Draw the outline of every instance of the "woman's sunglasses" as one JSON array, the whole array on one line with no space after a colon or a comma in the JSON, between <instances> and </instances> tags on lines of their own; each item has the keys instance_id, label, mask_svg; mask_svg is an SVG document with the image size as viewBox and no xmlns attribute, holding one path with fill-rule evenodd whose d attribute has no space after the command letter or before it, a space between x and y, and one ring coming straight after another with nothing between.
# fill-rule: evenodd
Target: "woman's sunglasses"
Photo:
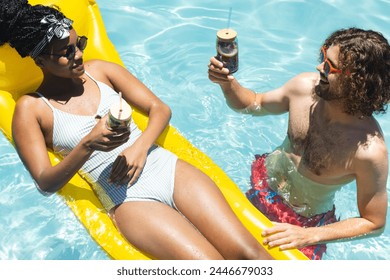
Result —
<instances>
[{"instance_id":1,"label":"woman's sunglasses","mask_svg":"<svg viewBox=\"0 0 390 280\"><path fill-rule=\"evenodd\" d=\"M326 55L326 50L327 50L325 46L323 46L321 50L320 58L320 62L323 63L324 63L324 68L325 76L327 77L329 74L334 73L341 73L342 71L342 70L335 68L332 64L328 59Z\"/></svg>"},{"instance_id":2,"label":"woman's sunglasses","mask_svg":"<svg viewBox=\"0 0 390 280\"><path fill-rule=\"evenodd\" d=\"M83 52L85 49L87 45L87 40L89 39L85 36L79 36L77 40L77 41L76 45L69 45L67 48L65 53L64 54L46 53L41 53L44 54L60 57L64 57L68 60L70 60L74 59L77 49Z\"/></svg>"}]
</instances>

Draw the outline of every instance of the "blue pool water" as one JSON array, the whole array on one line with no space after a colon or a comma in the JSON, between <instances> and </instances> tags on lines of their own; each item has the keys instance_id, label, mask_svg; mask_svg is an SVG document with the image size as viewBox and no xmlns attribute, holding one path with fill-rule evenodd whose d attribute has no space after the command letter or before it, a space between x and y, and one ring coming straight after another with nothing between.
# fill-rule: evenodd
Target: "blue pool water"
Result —
<instances>
[{"instance_id":1,"label":"blue pool water","mask_svg":"<svg viewBox=\"0 0 390 280\"><path fill-rule=\"evenodd\" d=\"M232 1L187 0L155 1L127 0L98 0L108 33L127 68L173 109L172 124L191 142L210 156L236 183L244 192L249 186L249 167L254 153L269 152L284 139L287 126L286 115L257 118L237 114L228 109L218 86L211 83L207 77L207 66L209 58L215 54L215 40L216 30L226 28L229 8L233 9L230 26L238 32L240 56L240 68L235 77L245 86L258 91L268 90L281 85L296 74L306 71L315 71L318 50L325 38L335 29L353 26L381 31L389 40L390 0L374 1L334 0L322 1L291 0L287 1ZM0 134L0 259L107 259L106 255L95 243L58 196L44 197L38 193L28 173L21 163L14 149L4 137ZM380 237L330 244L324 259L385 259L390 260L390 231L388 227ZM342 219L357 216L355 184L350 184L337 194L336 200L337 214ZM377 118L383 128L387 143L390 143L390 113ZM386 223L390 224L389 214Z\"/></svg>"}]
</instances>

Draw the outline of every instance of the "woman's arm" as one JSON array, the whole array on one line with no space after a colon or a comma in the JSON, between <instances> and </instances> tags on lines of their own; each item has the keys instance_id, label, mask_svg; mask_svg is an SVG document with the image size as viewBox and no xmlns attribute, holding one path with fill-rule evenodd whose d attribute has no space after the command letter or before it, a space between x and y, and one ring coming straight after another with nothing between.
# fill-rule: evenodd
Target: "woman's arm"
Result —
<instances>
[{"instance_id":1,"label":"woman's arm","mask_svg":"<svg viewBox=\"0 0 390 280\"><path fill-rule=\"evenodd\" d=\"M94 75L101 75L95 77L112 86L116 92L121 92L124 99L132 106L137 108L149 116L148 125L141 135L133 145L121 153L115 162L114 162L110 179L119 184L127 182L130 177L130 185L137 179L141 172L146 160L147 152L167 126L171 116L171 109L154 94L140 81L122 66L116 64L103 61L92 61L86 64L87 70Z\"/></svg>"},{"instance_id":2,"label":"woman's arm","mask_svg":"<svg viewBox=\"0 0 390 280\"><path fill-rule=\"evenodd\" d=\"M51 163L48 154L45 140L41 125L45 110L42 110L42 105L40 100L34 97L26 95L22 97L17 103L13 119L12 127L13 137L17 151L22 161L41 190L47 192L55 192L62 188L78 171L88 159L94 150L100 150L107 151L113 149L121 144L128 139L128 133L114 138L114 134L105 127L105 118L100 120L90 134L83 139L67 157L54 166Z\"/></svg>"}]
</instances>

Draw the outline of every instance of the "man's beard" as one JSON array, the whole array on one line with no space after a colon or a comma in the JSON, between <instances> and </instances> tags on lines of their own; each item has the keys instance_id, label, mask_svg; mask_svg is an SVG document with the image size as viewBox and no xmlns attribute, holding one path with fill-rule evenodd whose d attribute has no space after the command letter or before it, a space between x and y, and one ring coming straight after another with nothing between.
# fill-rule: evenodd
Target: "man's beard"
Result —
<instances>
[{"instance_id":1,"label":"man's beard","mask_svg":"<svg viewBox=\"0 0 390 280\"><path fill-rule=\"evenodd\" d=\"M340 92L335 91L335 90L330 88L329 83L325 82L322 80L320 80L318 84L315 86L314 90L316 95L325 100L328 101L336 100L341 99L344 97Z\"/></svg>"}]
</instances>

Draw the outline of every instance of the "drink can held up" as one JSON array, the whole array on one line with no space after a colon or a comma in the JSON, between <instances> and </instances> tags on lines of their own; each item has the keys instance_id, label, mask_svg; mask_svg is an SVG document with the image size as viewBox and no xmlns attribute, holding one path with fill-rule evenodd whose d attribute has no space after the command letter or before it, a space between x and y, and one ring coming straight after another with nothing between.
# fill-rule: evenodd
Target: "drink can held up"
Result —
<instances>
[{"instance_id":1,"label":"drink can held up","mask_svg":"<svg viewBox=\"0 0 390 280\"><path fill-rule=\"evenodd\" d=\"M237 32L232 29L228 28L226 29L222 29L217 32L217 39L216 46L217 54L216 58L224 63L224 67L228 68L231 73L235 73L238 69L238 49Z\"/></svg>"},{"instance_id":2,"label":"drink can held up","mask_svg":"<svg viewBox=\"0 0 390 280\"><path fill-rule=\"evenodd\" d=\"M113 129L121 127L129 127L130 124L132 111L130 106L126 101L125 101L114 103L110 108L107 122L107 126Z\"/></svg>"}]
</instances>

